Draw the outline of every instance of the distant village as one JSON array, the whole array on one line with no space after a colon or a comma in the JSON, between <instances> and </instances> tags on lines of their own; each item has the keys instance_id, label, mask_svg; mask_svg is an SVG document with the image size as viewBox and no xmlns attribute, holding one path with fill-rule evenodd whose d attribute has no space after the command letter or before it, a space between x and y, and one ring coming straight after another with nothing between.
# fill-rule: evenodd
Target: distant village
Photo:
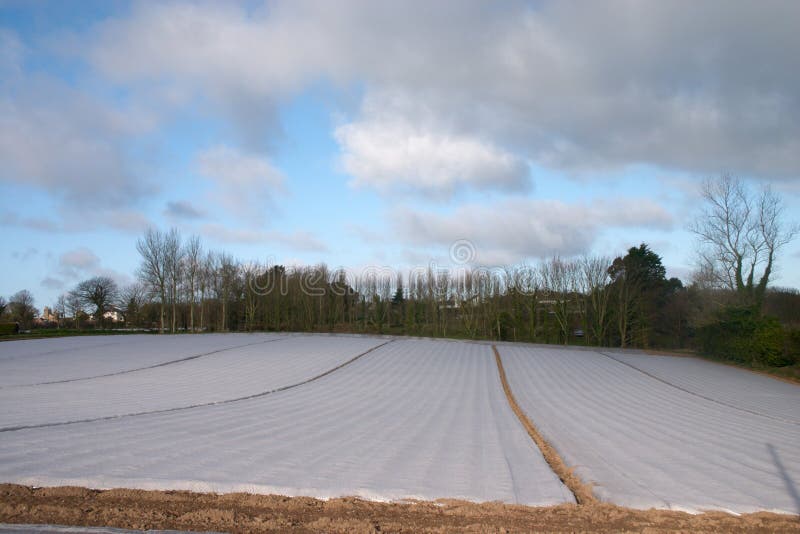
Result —
<instances>
[{"instance_id":1,"label":"distant village","mask_svg":"<svg viewBox=\"0 0 800 534\"><path fill-rule=\"evenodd\" d=\"M64 314L60 314L46 305L40 314L33 319L33 327L53 327L58 326L63 322L75 324L75 317L69 317ZM125 319L122 310L112 305L103 315L103 323L124 323ZM82 313L81 320L88 323L94 323L96 320L94 313L85 317Z\"/></svg>"}]
</instances>

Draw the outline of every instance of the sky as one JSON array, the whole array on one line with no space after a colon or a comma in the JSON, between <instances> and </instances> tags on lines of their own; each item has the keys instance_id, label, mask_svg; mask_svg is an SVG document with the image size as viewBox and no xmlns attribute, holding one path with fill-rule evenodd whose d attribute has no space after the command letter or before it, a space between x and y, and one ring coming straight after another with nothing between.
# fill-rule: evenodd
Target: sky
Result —
<instances>
[{"instance_id":1,"label":"sky","mask_svg":"<svg viewBox=\"0 0 800 534\"><path fill-rule=\"evenodd\" d=\"M661 256L669 274L690 283L698 250L688 226L702 209L701 183L726 173L740 178L755 190L768 186L782 197L787 220L800 220L800 1L619 1L589 2L405 1L165 2L0 0L0 222L3 226L1 296L28 288L41 308L88 276L110 275L123 285L132 282L140 261L135 242L148 227L199 235L207 248L227 251L242 260L297 265L322 263L355 271L372 266L410 267L458 263L465 246L471 263L491 266L586 254L616 256L644 241ZM794 241L779 256L774 285L800 288L800 242Z\"/></svg>"}]
</instances>

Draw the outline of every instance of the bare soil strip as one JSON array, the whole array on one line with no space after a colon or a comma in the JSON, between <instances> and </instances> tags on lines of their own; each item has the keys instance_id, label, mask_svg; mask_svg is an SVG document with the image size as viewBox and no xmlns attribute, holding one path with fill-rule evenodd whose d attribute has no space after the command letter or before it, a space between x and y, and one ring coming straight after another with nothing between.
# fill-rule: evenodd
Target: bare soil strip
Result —
<instances>
[{"instance_id":1,"label":"bare soil strip","mask_svg":"<svg viewBox=\"0 0 800 534\"><path fill-rule=\"evenodd\" d=\"M305 497L292 498L274 495L230 494L225 495L116 489L101 491L70 487L32 489L23 485L0 485L0 523L99 526L146 530L151 529L229 532L235 533L286 532L374 532L642 532L799 532L800 518L763 512L738 516L717 512L694 515L681 512L660 510L632 510L601 503L539 507L441 500L436 502L386 503L366 501L355 498L339 498L326 501Z\"/></svg>"},{"instance_id":2,"label":"bare soil strip","mask_svg":"<svg viewBox=\"0 0 800 534\"><path fill-rule=\"evenodd\" d=\"M510 406L530 436L542 453L549 466L572 493L575 497L578 504L591 504L597 502L590 485L586 484L574 473L573 469L568 467L555 449L539 432L518 404L509 385L498 349L496 345L492 345L502 385Z\"/></svg>"},{"instance_id":3,"label":"bare soil strip","mask_svg":"<svg viewBox=\"0 0 800 534\"><path fill-rule=\"evenodd\" d=\"M289 339L287 337L276 338L219 349L217 350L159 363L148 366L120 371L98 375L69 379L49 381L29 384L19 384L8 386L0 386L0 389L18 388L76 382L121 375L157 368L193 360L212 355L241 348Z\"/></svg>"},{"instance_id":4,"label":"bare soil strip","mask_svg":"<svg viewBox=\"0 0 800 534\"><path fill-rule=\"evenodd\" d=\"M29 429L55 427L75 424L114 420L125 418L165 413L169 413L210 406L223 405L258 398L298 387L320 379L354 362L364 356L394 341L394 338L375 346L332 368L322 373L300 382L266 391L236 398L165 409L136 412L110 416L32 425L22 425L0 428L0 433L11 432Z\"/></svg>"},{"instance_id":5,"label":"bare soil strip","mask_svg":"<svg viewBox=\"0 0 800 534\"><path fill-rule=\"evenodd\" d=\"M800 425L800 421L793 420L775 416L731 404L690 390L675 384L637 367L629 363L614 357L614 356L602 351L595 351L599 354L628 367L664 384L679 390L683 392L723 406L754 415L794 425Z\"/></svg>"}]
</instances>

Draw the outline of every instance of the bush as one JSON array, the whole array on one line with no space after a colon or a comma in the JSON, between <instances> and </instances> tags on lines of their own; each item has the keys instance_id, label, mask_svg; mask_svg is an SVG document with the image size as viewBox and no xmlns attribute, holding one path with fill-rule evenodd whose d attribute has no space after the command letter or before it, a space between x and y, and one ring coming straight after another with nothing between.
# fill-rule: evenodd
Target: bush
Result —
<instances>
[{"instance_id":1,"label":"bush","mask_svg":"<svg viewBox=\"0 0 800 534\"><path fill-rule=\"evenodd\" d=\"M0 323L0 335L6 335L17 334L19 331L19 324L15 322L13 323Z\"/></svg>"},{"instance_id":2,"label":"bush","mask_svg":"<svg viewBox=\"0 0 800 534\"><path fill-rule=\"evenodd\" d=\"M790 361L788 365L800 363L800 329L793 329L785 331L785 346L784 351L787 357Z\"/></svg>"},{"instance_id":3,"label":"bush","mask_svg":"<svg viewBox=\"0 0 800 534\"><path fill-rule=\"evenodd\" d=\"M787 333L776 318L762 315L753 308L727 307L719 314L716 322L697 329L697 337L701 350L708 355L756 367L778 367L790 365L796 361L798 342L796 332Z\"/></svg>"}]
</instances>

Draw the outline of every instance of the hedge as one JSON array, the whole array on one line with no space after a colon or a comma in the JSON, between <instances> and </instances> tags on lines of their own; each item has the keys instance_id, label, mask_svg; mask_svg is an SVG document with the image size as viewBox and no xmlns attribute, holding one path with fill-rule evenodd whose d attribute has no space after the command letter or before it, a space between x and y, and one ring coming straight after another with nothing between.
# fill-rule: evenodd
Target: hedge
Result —
<instances>
[{"instance_id":1,"label":"hedge","mask_svg":"<svg viewBox=\"0 0 800 534\"><path fill-rule=\"evenodd\" d=\"M0 323L0 335L8 335L15 334L19 333L19 324L15 322L13 323Z\"/></svg>"},{"instance_id":2,"label":"hedge","mask_svg":"<svg viewBox=\"0 0 800 534\"><path fill-rule=\"evenodd\" d=\"M755 367L780 367L793 364L797 361L800 342L797 331L786 331L776 318L763 315L753 308L742 308L730 307L721 311L714 323L698 328L697 337L701 350L708 355L741 363Z\"/></svg>"}]
</instances>

